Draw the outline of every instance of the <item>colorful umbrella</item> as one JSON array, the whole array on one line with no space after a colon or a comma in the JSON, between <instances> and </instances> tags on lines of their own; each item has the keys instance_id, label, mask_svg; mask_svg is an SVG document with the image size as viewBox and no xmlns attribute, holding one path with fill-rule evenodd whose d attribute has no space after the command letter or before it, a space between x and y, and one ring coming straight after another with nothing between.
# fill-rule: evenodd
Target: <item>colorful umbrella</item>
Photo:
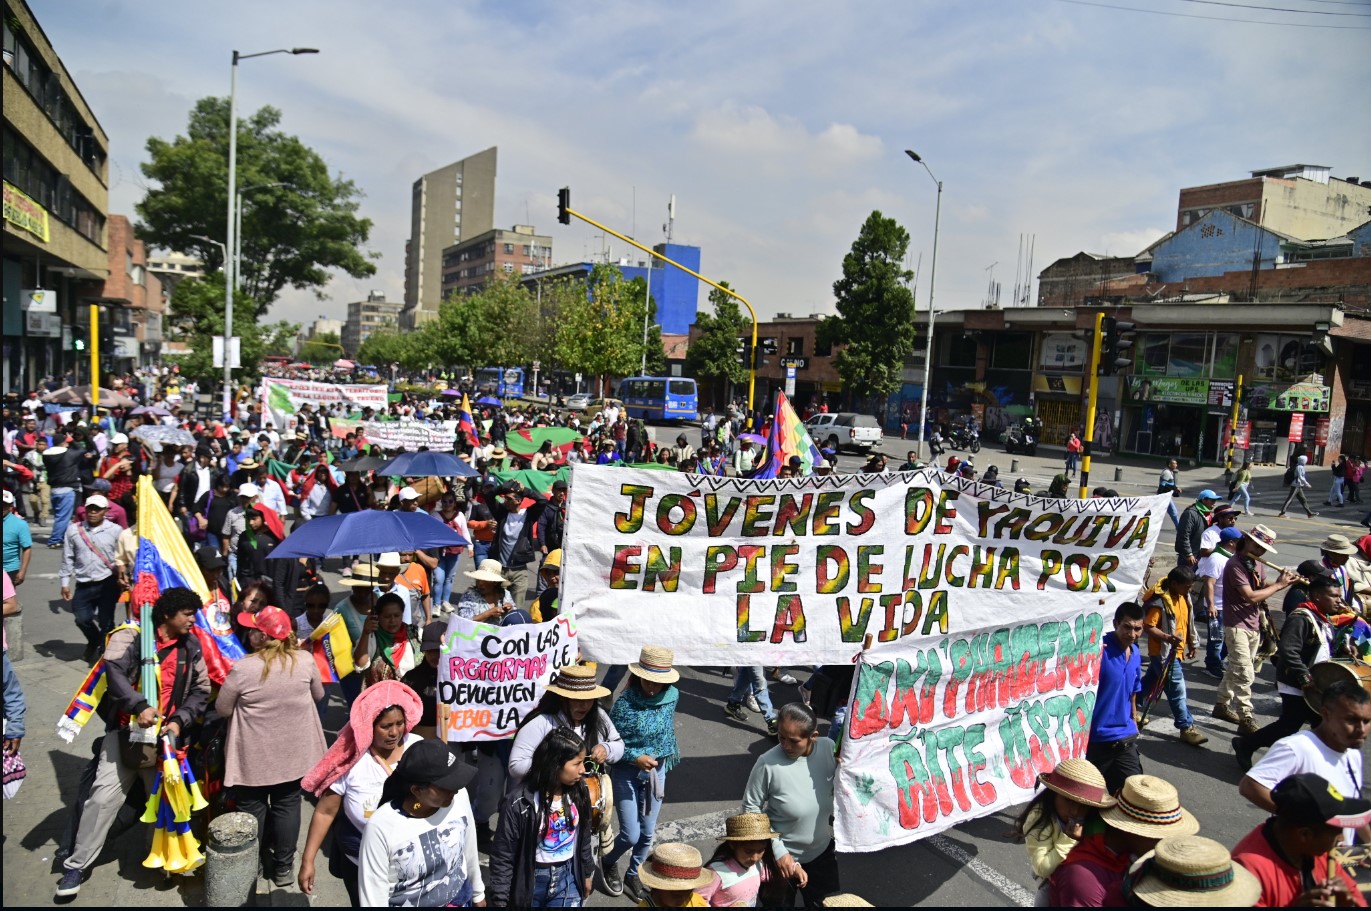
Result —
<instances>
[{"instance_id":1,"label":"colorful umbrella","mask_svg":"<svg viewBox=\"0 0 1371 911\"><path fill-rule=\"evenodd\" d=\"M64 386L42 397L43 403L79 405L91 405L91 386ZM128 396L101 386L99 390L100 406L105 407L126 408L136 406L137 402Z\"/></svg>"}]
</instances>

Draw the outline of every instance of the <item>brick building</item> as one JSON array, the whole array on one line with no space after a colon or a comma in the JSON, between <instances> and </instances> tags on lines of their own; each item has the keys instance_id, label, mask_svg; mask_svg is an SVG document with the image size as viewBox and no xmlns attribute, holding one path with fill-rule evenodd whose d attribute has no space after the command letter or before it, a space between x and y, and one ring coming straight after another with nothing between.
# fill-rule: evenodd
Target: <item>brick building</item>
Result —
<instances>
[{"instance_id":1,"label":"brick building","mask_svg":"<svg viewBox=\"0 0 1371 911\"><path fill-rule=\"evenodd\" d=\"M101 338L101 362L105 369L124 373L133 367L155 362L160 352L163 319L166 305L160 277L149 269L149 261L144 242L136 237L133 225L126 216L111 214L107 220L108 274L98 296L83 302L100 304Z\"/></svg>"},{"instance_id":2,"label":"brick building","mask_svg":"<svg viewBox=\"0 0 1371 911\"><path fill-rule=\"evenodd\" d=\"M842 388L842 383L833 361L834 350L819 344L817 330L823 315L795 316L779 312L774 319L758 323L759 345L765 350L769 343L775 347L776 355L763 355L758 367L754 402L759 409L767 408L775 392L786 388L786 361L795 364L795 388L792 402L800 413L809 405L825 400L835 404ZM708 405L716 408L727 405L727 390L701 380L699 396L701 411ZM689 336L691 344L701 335L698 325L691 325ZM746 387L733 389L733 395L738 398L746 398ZM750 341L750 330L739 344Z\"/></svg>"},{"instance_id":3,"label":"brick building","mask_svg":"<svg viewBox=\"0 0 1371 911\"><path fill-rule=\"evenodd\" d=\"M441 296L444 300L453 295L468 295L481 290L494 275L503 273L524 276L536 274L548 266L552 253L552 237L537 234L533 225L514 225L511 230L499 229L489 230L446 248L442 251L441 272Z\"/></svg>"}]
</instances>

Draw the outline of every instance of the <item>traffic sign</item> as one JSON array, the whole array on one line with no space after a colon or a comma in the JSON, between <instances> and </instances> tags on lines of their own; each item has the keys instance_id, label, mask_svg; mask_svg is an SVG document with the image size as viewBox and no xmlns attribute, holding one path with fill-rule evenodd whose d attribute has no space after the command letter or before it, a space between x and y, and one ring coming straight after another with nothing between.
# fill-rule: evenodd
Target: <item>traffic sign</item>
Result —
<instances>
[{"instance_id":1,"label":"traffic sign","mask_svg":"<svg viewBox=\"0 0 1371 911\"><path fill-rule=\"evenodd\" d=\"M785 375L787 379L794 379L796 376L796 366L786 366L786 371Z\"/></svg>"}]
</instances>

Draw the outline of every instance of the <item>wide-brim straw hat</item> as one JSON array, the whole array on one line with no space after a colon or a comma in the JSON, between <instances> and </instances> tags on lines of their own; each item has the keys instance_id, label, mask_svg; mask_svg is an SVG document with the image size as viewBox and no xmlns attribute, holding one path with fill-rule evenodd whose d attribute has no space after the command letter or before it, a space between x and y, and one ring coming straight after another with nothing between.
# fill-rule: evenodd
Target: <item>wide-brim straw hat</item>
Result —
<instances>
[{"instance_id":1,"label":"wide-brim straw hat","mask_svg":"<svg viewBox=\"0 0 1371 911\"><path fill-rule=\"evenodd\" d=\"M610 696L612 691L596 682L596 669L580 665L570 665L560 669L547 687L547 691L570 699L593 700Z\"/></svg>"},{"instance_id":2,"label":"wide-brim straw hat","mask_svg":"<svg viewBox=\"0 0 1371 911\"><path fill-rule=\"evenodd\" d=\"M769 816L764 813L742 813L728 818L725 823L726 830L724 835L718 838L722 841L762 841L780 837L772 828Z\"/></svg>"},{"instance_id":3,"label":"wide-brim straw hat","mask_svg":"<svg viewBox=\"0 0 1371 911\"><path fill-rule=\"evenodd\" d=\"M853 893L840 893L827 896L822 900L822 906L830 908L851 907L875 907L873 904L860 896Z\"/></svg>"},{"instance_id":4,"label":"wide-brim straw hat","mask_svg":"<svg viewBox=\"0 0 1371 911\"><path fill-rule=\"evenodd\" d=\"M642 679L662 684L669 684L677 682L681 675L672 667L674 660L674 652L668 648L657 646L645 646L641 649L639 662L629 664L628 670Z\"/></svg>"},{"instance_id":5,"label":"wide-brim straw hat","mask_svg":"<svg viewBox=\"0 0 1371 911\"><path fill-rule=\"evenodd\" d=\"M1340 534L1330 534L1319 544L1319 549L1324 552L1353 556L1359 551L1347 536Z\"/></svg>"},{"instance_id":6,"label":"wide-brim straw hat","mask_svg":"<svg viewBox=\"0 0 1371 911\"><path fill-rule=\"evenodd\" d=\"M1037 779L1045 788L1083 805L1104 809L1114 806L1116 801L1108 792L1105 779L1094 764L1084 759L1067 759L1060 762L1052 771L1040 774Z\"/></svg>"},{"instance_id":7,"label":"wide-brim straw hat","mask_svg":"<svg viewBox=\"0 0 1371 911\"><path fill-rule=\"evenodd\" d=\"M1277 538L1276 533L1266 526L1259 524L1248 530L1244 530L1243 534L1264 548L1269 553L1274 554L1279 553L1273 544Z\"/></svg>"},{"instance_id":8,"label":"wide-brim straw hat","mask_svg":"<svg viewBox=\"0 0 1371 911\"><path fill-rule=\"evenodd\" d=\"M1233 863L1229 850L1214 840L1197 836L1163 838L1153 851L1142 856L1132 867L1129 874L1131 896L1150 906L1173 907L1252 907L1259 900L1262 891L1260 881L1243 866Z\"/></svg>"},{"instance_id":9,"label":"wide-brim straw hat","mask_svg":"<svg viewBox=\"0 0 1371 911\"><path fill-rule=\"evenodd\" d=\"M1113 806L1100 812L1101 818L1109 825L1120 830L1152 838L1162 838L1195 835L1200 828L1198 820L1181 806L1176 788L1168 782L1155 776L1145 774L1128 777Z\"/></svg>"},{"instance_id":10,"label":"wide-brim straw hat","mask_svg":"<svg viewBox=\"0 0 1371 911\"><path fill-rule=\"evenodd\" d=\"M692 846L681 843L664 843L656 846L648 860L639 867L638 876L640 883L648 888L672 891L692 891L713 882L714 872L704 868L701 853Z\"/></svg>"},{"instance_id":11,"label":"wide-brim straw hat","mask_svg":"<svg viewBox=\"0 0 1371 911\"><path fill-rule=\"evenodd\" d=\"M350 577L339 579L340 584L353 587L371 587L379 583L379 576L374 565L369 562L359 562L352 565Z\"/></svg>"},{"instance_id":12,"label":"wide-brim straw hat","mask_svg":"<svg viewBox=\"0 0 1371 911\"><path fill-rule=\"evenodd\" d=\"M1324 691L1339 681L1348 680L1358 683L1371 693L1371 676L1359 675L1353 663L1339 660L1328 660L1316 663L1309 667L1310 681L1309 691L1305 692L1304 699L1307 706L1316 713L1321 712Z\"/></svg>"},{"instance_id":13,"label":"wide-brim straw hat","mask_svg":"<svg viewBox=\"0 0 1371 911\"><path fill-rule=\"evenodd\" d=\"M475 580L501 583L504 587L508 587L510 583L503 575L503 567L497 559L486 559L481 562L476 570L465 572L464 575Z\"/></svg>"}]
</instances>

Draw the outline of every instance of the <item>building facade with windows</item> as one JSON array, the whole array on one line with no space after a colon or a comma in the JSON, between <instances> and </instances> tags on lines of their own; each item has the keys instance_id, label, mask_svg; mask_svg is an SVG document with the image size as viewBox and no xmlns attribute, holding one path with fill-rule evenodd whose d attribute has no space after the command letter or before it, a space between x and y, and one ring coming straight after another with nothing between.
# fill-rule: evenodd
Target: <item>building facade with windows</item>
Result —
<instances>
[{"instance_id":1,"label":"building facade with windows","mask_svg":"<svg viewBox=\"0 0 1371 911\"><path fill-rule=\"evenodd\" d=\"M439 306L444 298L444 261L447 249L464 241L494 230L497 148L493 147L423 175L412 184L411 229L405 252L405 287L401 326L409 330L436 318Z\"/></svg>"},{"instance_id":2,"label":"building facade with windows","mask_svg":"<svg viewBox=\"0 0 1371 911\"><path fill-rule=\"evenodd\" d=\"M399 320L402 307L400 303L387 301L384 293L371 291L365 300L352 302L347 305L347 317L341 329L341 343L346 357L355 357L363 344L370 336L379 331L395 331L399 326Z\"/></svg>"},{"instance_id":3,"label":"building facade with windows","mask_svg":"<svg viewBox=\"0 0 1371 911\"><path fill-rule=\"evenodd\" d=\"M1198 222L1212 211L1219 210L1282 234L1300 238L1318 238L1335 237L1367 221L1371 207L1371 180L1361 180L1359 176L1333 177L1329 166L1296 164L1250 172L1250 178L1181 189L1179 195L1176 226L1177 232Z\"/></svg>"},{"instance_id":4,"label":"building facade with windows","mask_svg":"<svg viewBox=\"0 0 1371 911\"><path fill-rule=\"evenodd\" d=\"M552 254L552 237L538 234L532 225L515 225L510 229L493 229L466 239L443 250L442 267L441 298L473 294L482 289L496 275L532 276L548 268Z\"/></svg>"},{"instance_id":5,"label":"building facade with windows","mask_svg":"<svg viewBox=\"0 0 1371 911\"><path fill-rule=\"evenodd\" d=\"M161 280L150 268L144 242L136 237L132 223L125 215L111 214L107 219L108 274L100 294L100 355L102 366L111 372L124 373L135 367L156 363L161 352L162 328L165 306Z\"/></svg>"},{"instance_id":6,"label":"building facade with windows","mask_svg":"<svg viewBox=\"0 0 1371 911\"><path fill-rule=\"evenodd\" d=\"M106 235L108 200L108 138L25 1L3 0L3 65L0 69L3 108L3 355L0 359L0 378L6 391L34 387L46 376L75 371L80 382L89 382L89 355L75 350L76 340L89 331L89 303L99 301L109 269Z\"/></svg>"}]
</instances>

